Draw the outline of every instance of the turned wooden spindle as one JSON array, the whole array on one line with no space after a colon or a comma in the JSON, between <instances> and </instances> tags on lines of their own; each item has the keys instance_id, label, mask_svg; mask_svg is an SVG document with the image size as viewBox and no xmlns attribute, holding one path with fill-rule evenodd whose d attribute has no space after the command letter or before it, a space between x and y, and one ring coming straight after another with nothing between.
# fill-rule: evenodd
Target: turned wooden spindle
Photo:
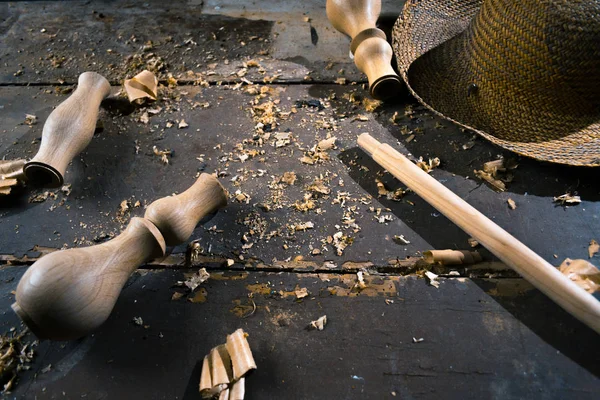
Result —
<instances>
[{"instance_id":1,"label":"turned wooden spindle","mask_svg":"<svg viewBox=\"0 0 600 400\"><path fill-rule=\"evenodd\" d=\"M387 41L385 33L376 27L376 23L381 11L381 0L327 0L326 5L327 16L335 29L351 37L351 51L354 56L355 63L359 70L366 74L369 82L369 89L372 97L379 100L385 100L399 93L402 89L403 85L399 77L391 66L391 62L393 54L391 47Z\"/></svg>"},{"instance_id":2,"label":"turned wooden spindle","mask_svg":"<svg viewBox=\"0 0 600 400\"><path fill-rule=\"evenodd\" d=\"M108 318L127 279L140 264L165 254L167 244L175 245L188 239L198 221L215 212L226 204L225 192L216 178L203 173L191 188L180 195L158 200L149 206L147 214L152 220L144 218L132 218L126 230L113 240L96 246L58 251L44 256L28 269L19 282L16 293L16 301L11 307L40 339L66 340L79 338L96 329ZM167 236L171 239L165 242Z\"/></svg>"},{"instance_id":3,"label":"turned wooden spindle","mask_svg":"<svg viewBox=\"0 0 600 400\"><path fill-rule=\"evenodd\" d=\"M141 264L151 259L164 255L166 248L164 240L158 229L150 222L142 218L132 218L126 229L116 238L100 245L83 248L77 248L54 252L43 257L32 265L21 278L16 293L16 302L11 306L36 336L41 339L66 340L78 338L99 327L108 317L114 306L122 288L133 271Z\"/></svg>"},{"instance_id":4,"label":"turned wooden spindle","mask_svg":"<svg viewBox=\"0 0 600 400\"><path fill-rule=\"evenodd\" d=\"M159 228L165 239L167 246L174 246L187 240L200 220L206 215L223 207L228 203L225 191L214 175L203 173L189 189L178 195L160 199L149 205L145 213L144 217L155 224Z\"/></svg>"},{"instance_id":5,"label":"turned wooden spindle","mask_svg":"<svg viewBox=\"0 0 600 400\"><path fill-rule=\"evenodd\" d=\"M95 129L100 105L103 99L110 94L110 84L103 76L94 72L85 72L79 76L77 88L70 97L60 104L49 116L43 127L42 138L39 151L24 167L24 171L30 183L37 186L52 187L59 187L63 184L65 172L70 161L78 154L85 149L92 139Z\"/></svg>"}]
</instances>

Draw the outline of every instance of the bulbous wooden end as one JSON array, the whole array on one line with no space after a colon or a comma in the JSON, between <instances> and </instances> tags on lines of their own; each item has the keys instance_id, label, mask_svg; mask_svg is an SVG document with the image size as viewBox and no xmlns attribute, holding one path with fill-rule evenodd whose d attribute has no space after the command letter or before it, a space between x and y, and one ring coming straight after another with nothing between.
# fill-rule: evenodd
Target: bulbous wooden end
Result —
<instances>
[{"instance_id":1,"label":"bulbous wooden end","mask_svg":"<svg viewBox=\"0 0 600 400\"><path fill-rule=\"evenodd\" d=\"M57 188L63 186L64 180L62 174L50 165L41 162L31 161L24 165L24 172L27 178L28 182L37 187Z\"/></svg>"},{"instance_id":2,"label":"bulbous wooden end","mask_svg":"<svg viewBox=\"0 0 600 400\"><path fill-rule=\"evenodd\" d=\"M387 75L379 78L371 85L369 90L372 97L377 100L386 100L396 96L401 93L404 89L404 84L397 75Z\"/></svg>"},{"instance_id":3,"label":"bulbous wooden end","mask_svg":"<svg viewBox=\"0 0 600 400\"><path fill-rule=\"evenodd\" d=\"M125 283L133 271L144 262L164 255L166 246L160 231L150 222L141 218L133 218L126 229L116 238L108 242L95 246L57 251L49 254L36 261L25 273L18 284L16 292L16 301L11 307L39 339L63 340L77 339L95 330L107 320Z\"/></svg>"}]
</instances>

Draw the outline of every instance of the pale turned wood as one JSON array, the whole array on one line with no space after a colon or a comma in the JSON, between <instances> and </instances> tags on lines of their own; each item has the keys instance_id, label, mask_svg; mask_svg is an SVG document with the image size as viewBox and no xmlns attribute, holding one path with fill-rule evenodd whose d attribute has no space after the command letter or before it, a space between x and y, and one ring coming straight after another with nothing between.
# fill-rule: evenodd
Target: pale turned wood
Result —
<instances>
[{"instance_id":1,"label":"pale turned wood","mask_svg":"<svg viewBox=\"0 0 600 400\"><path fill-rule=\"evenodd\" d=\"M227 205L226 192L214 175L203 173L190 188L178 195L159 199L148 206L144 217L155 224L164 236L167 246L174 246L187 240L193 232L196 226L201 219Z\"/></svg>"},{"instance_id":2,"label":"pale turned wood","mask_svg":"<svg viewBox=\"0 0 600 400\"><path fill-rule=\"evenodd\" d=\"M108 242L91 247L71 249L50 253L33 264L22 277L16 290L16 302L11 306L32 331L39 339L67 340L79 338L98 328L109 316L124 285L131 274L138 266L147 261L165 255L166 245L158 229L150 222L142 218L132 218L126 229L116 238Z\"/></svg>"},{"instance_id":3,"label":"pale turned wood","mask_svg":"<svg viewBox=\"0 0 600 400\"><path fill-rule=\"evenodd\" d=\"M364 132L358 138L358 145L371 156L374 160L440 212L498 257L559 305L600 334L600 302L565 276L560 271L482 214L390 146L386 144L382 144Z\"/></svg>"},{"instance_id":4,"label":"pale turned wood","mask_svg":"<svg viewBox=\"0 0 600 400\"><path fill-rule=\"evenodd\" d=\"M157 200L148 207L145 218L133 218L124 232L116 238L106 243L91 247L58 251L44 256L28 269L19 283L13 309L40 339L65 340L79 338L96 329L107 319L127 279L138 266L147 261L165 255L166 245L173 246L186 241L192 233L196 225L202 218L215 212L227 204L226 192L214 176L203 173L189 189L178 195Z\"/></svg>"},{"instance_id":5,"label":"pale turned wood","mask_svg":"<svg viewBox=\"0 0 600 400\"><path fill-rule=\"evenodd\" d=\"M393 54L391 47L387 41L385 33L376 27L376 23L381 11L381 0L327 0L326 5L327 16L335 29L347 35L352 39L351 48L355 63L359 70L367 75L370 93L373 98L380 100L384 100L397 94L402 90L403 85L399 77L391 66L391 62Z\"/></svg>"},{"instance_id":6,"label":"pale turned wood","mask_svg":"<svg viewBox=\"0 0 600 400\"><path fill-rule=\"evenodd\" d=\"M101 101L110 94L110 83L102 76L94 72L85 72L79 76L77 88L70 97L60 104L49 116L43 127L42 138L39 151L25 166L24 170L29 182L35 186L60 187L64 181L64 175L68 165L73 158L87 147L94 134Z\"/></svg>"}]
</instances>

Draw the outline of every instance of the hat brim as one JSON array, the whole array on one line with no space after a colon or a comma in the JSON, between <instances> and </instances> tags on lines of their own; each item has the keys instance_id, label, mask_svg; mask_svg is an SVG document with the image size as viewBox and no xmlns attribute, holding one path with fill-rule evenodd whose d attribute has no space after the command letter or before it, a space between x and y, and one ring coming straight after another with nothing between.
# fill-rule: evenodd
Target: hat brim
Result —
<instances>
[{"instance_id":1,"label":"hat brim","mask_svg":"<svg viewBox=\"0 0 600 400\"><path fill-rule=\"evenodd\" d=\"M556 163L581 166L600 166L600 117L594 108L579 106L576 93L568 87L552 88L543 87L544 92L532 100L527 92L528 87L520 82L512 84L510 75L505 79L501 76L506 68L505 62L516 62L499 53L495 59L481 59L480 54L474 54L469 25L480 9L481 1L468 0L452 2L451 6L442 7L440 0L425 0L416 3L408 1L394 28L393 45L400 73L413 95L423 104L437 114L479 134L495 144L517 153L540 160ZM536 63L534 58L523 57L522 62ZM486 73L492 74L493 82L485 77ZM539 56L534 51L531 57Z\"/></svg>"}]
</instances>

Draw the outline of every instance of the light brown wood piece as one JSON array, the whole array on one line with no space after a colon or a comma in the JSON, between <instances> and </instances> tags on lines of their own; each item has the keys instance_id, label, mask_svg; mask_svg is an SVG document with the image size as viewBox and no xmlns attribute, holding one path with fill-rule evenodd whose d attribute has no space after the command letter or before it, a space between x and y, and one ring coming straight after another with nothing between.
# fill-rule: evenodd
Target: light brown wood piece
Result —
<instances>
[{"instance_id":1,"label":"light brown wood piece","mask_svg":"<svg viewBox=\"0 0 600 400\"><path fill-rule=\"evenodd\" d=\"M16 302L11 306L39 339L66 340L79 338L98 328L108 317L114 306L123 286L133 271L141 264L151 259L164 255L166 247L161 234L152 223L142 218L132 218L126 229L116 238L108 242L95 246L58 251L41 258L28 269L19 282L16 293Z\"/></svg>"},{"instance_id":2,"label":"light brown wood piece","mask_svg":"<svg viewBox=\"0 0 600 400\"><path fill-rule=\"evenodd\" d=\"M102 76L94 72L85 72L79 76L77 88L70 97L60 104L50 115L44 124L40 149L33 159L26 164L24 170L30 183L37 186L54 187L60 187L64 181L64 174L68 165L73 158L87 147L93 136L102 100L110 94L110 83Z\"/></svg>"},{"instance_id":3,"label":"light brown wood piece","mask_svg":"<svg viewBox=\"0 0 600 400\"><path fill-rule=\"evenodd\" d=\"M231 357L231 360L233 372L233 380L241 379L248 371L258 368L257 367L247 340L247 334L240 328L230 335L227 336L226 348Z\"/></svg>"},{"instance_id":4,"label":"light brown wood piece","mask_svg":"<svg viewBox=\"0 0 600 400\"><path fill-rule=\"evenodd\" d=\"M526 279L564 309L600 334L600 302L565 276L560 271L482 214L413 163L407 158L387 144L382 144L368 134L363 132L358 138L358 145L383 167L426 201Z\"/></svg>"},{"instance_id":5,"label":"light brown wood piece","mask_svg":"<svg viewBox=\"0 0 600 400\"><path fill-rule=\"evenodd\" d=\"M440 263L444 265L449 265L472 264L482 261L482 257L477 251L459 250L453 250L449 249L447 250L431 250L423 252L423 256L426 262L431 263Z\"/></svg>"},{"instance_id":6,"label":"light brown wood piece","mask_svg":"<svg viewBox=\"0 0 600 400\"><path fill-rule=\"evenodd\" d=\"M376 27L376 23L381 11L381 0L327 0L326 5L327 16L334 28L352 38L351 50L354 55L355 63L359 70L367 75L371 97L380 100L384 100L398 94L403 88L402 82L391 66L391 62L393 54L391 47L386 39L385 33Z\"/></svg>"},{"instance_id":7,"label":"light brown wood piece","mask_svg":"<svg viewBox=\"0 0 600 400\"><path fill-rule=\"evenodd\" d=\"M167 246L173 246L186 241L190 236L201 219L223 207L227 204L226 192L214 175L203 173L191 187L179 195L162 198L149 205L145 213L144 217L155 224L164 236Z\"/></svg>"}]
</instances>

